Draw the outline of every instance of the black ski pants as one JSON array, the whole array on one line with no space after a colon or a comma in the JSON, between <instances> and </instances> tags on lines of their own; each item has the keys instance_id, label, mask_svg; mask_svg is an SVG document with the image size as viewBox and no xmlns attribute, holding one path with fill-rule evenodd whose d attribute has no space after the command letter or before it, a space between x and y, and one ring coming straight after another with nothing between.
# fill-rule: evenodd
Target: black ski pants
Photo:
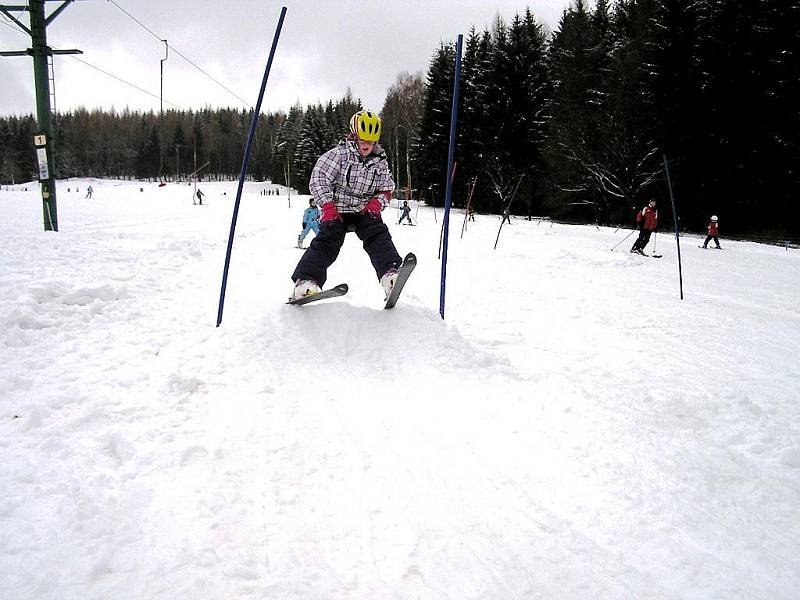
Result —
<instances>
[{"instance_id":1,"label":"black ski pants","mask_svg":"<svg viewBox=\"0 0 800 600\"><path fill-rule=\"evenodd\" d=\"M703 248L707 248L709 241L713 240L715 243L717 248L721 248L720 247L719 241L717 236L714 236L708 235L703 244Z\"/></svg>"},{"instance_id":2,"label":"black ski pants","mask_svg":"<svg viewBox=\"0 0 800 600\"><path fill-rule=\"evenodd\" d=\"M363 244L364 249L368 255L378 278L392 268L399 268L402 261L394 245L388 228L381 220L362 213L342 213L341 218L321 224L319 233L312 241L297 265L292 275L292 281L313 280L322 288L327 280L327 270L337 258L348 231L354 231Z\"/></svg>"},{"instance_id":3,"label":"black ski pants","mask_svg":"<svg viewBox=\"0 0 800 600\"><path fill-rule=\"evenodd\" d=\"M637 239L633 245L632 250L644 250L648 243L652 233L649 229L641 228Z\"/></svg>"}]
</instances>

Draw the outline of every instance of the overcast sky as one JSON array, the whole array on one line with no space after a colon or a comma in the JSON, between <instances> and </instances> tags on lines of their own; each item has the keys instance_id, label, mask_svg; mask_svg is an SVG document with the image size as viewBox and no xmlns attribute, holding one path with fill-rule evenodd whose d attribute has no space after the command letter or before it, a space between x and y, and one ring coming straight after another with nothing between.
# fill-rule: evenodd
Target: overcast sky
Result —
<instances>
[{"instance_id":1,"label":"overcast sky","mask_svg":"<svg viewBox=\"0 0 800 600\"><path fill-rule=\"evenodd\" d=\"M268 54L282 5L288 9L262 107L264 111L286 110L297 101L304 105L342 97L348 88L369 108L380 111L387 91L401 72L426 72L431 57L441 41L454 41L460 32L466 36L473 25L479 30L489 28L497 13L508 22L529 5L537 20L553 30L569 0L299 0L215 0L81 0L67 7L46 29L51 48L83 50L77 58L150 92L150 96L68 56L55 56L56 108L61 112L78 106L159 111L160 101L160 66L165 54L164 38L172 46L164 66L164 109L255 105ZM0 57L0 115L36 112L31 57ZM30 47L30 39L0 13L0 50L22 50ZM231 91L227 91L181 57L179 52ZM24 0L0 0L1 5L22 5ZM61 4L54 1L46 4L48 16ZM28 14L20 11L17 18L27 26Z\"/></svg>"}]
</instances>

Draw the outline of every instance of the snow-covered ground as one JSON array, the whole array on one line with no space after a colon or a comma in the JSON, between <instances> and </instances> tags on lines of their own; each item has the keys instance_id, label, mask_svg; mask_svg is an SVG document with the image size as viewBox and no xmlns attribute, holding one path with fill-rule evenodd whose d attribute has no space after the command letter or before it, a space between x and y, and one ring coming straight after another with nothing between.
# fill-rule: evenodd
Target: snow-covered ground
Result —
<instances>
[{"instance_id":1,"label":"snow-covered ground","mask_svg":"<svg viewBox=\"0 0 800 600\"><path fill-rule=\"evenodd\" d=\"M85 200L86 179L59 183L60 233L43 232L41 200L35 184L0 193L0 599L498 599L796 599L800 589L800 252L724 239L725 215L720 214L724 251L698 249L697 237L682 237L684 300L680 300L675 237L661 232L655 241L662 260L630 255L623 230L512 220L493 251L499 218L479 214L461 239L463 212L451 214L445 321L438 316L441 264L437 258L441 211L419 208L416 227L397 226L398 211L385 212L399 251L415 251L420 262L396 310L382 311L382 292L356 236L349 236L328 283L349 282L347 297L302 308L286 306L305 198L259 195L262 185L248 182L239 214L222 326L214 327L236 183L201 184L208 205L193 206L190 186L93 181L94 198Z\"/></svg>"}]
</instances>

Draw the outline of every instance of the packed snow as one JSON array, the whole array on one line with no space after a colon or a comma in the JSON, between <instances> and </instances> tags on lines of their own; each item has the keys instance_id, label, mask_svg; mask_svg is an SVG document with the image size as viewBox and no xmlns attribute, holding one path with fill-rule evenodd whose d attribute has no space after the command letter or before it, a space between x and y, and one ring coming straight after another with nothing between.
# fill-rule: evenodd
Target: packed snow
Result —
<instances>
[{"instance_id":1,"label":"packed snow","mask_svg":"<svg viewBox=\"0 0 800 600\"><path fill-rule=\"evenodd\" d=\"M479 214L463 233L464 211L450 214L445 319L439 317L441 263L438 257L442 210L412 204L416 226L399 226L396 206L383 212L401 255L413 250L420 261L395 310L382 310L383 293L355 234L349 235L327 284L349 283L347 296L299 308L287 305L305 198L271 184L247 183L238 216L222 325L215 327L222 272L237 183L201 183L206 204L194 206L192 185L69 179L58 183L59 233L42 231L42 200L36 182L0 190L0 599L309 599L796 599L800 591L800 257L798 250L725 240L725 214L720 214L723 251L699 249L699 236L681 236L684 299L680 298L676 237L663 229L645 250L664 255L660 260L629 254L628 230L515 218L503 228L495 251L499 217Z\"/></svg>"}]
</instances>

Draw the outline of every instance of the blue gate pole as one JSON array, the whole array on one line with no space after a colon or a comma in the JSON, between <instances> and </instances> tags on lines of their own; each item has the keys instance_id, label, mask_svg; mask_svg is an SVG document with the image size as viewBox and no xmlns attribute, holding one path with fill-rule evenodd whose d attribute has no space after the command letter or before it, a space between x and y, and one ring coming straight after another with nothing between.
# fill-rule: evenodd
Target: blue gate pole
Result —
<instances>
[{"instance_id":1,"label":"blue gate pole","mask_svg":"<svg viewBox=\"0 0 800 600\"><path fill-rule=\"evenodd\" d=\"M250 158L253 141L259 117L264 94L274 56L287 9L284 5L281 11L261 86L250 127L245 149L236 196L228 240L221 287L216 326L219 327L221 323L229 268L235 229L245 177Z\"/></svg>"},{"instance_id":2,"label":"blue gate pole","mask_svg":"<svg viewBox=\"0 0 800 600\"><path fill-rule=\"evenodd\" d=\"M666 155L663 155L664 165L671 202L675 227L675 231L677 251L679 278L680 298L684 299L682 283L682 268L680 248L679 225L676 206L671 181L669 167Z\"/></svg>"},{"instance_id":3,"label":"blue gate pole","mask_svg":"<svg viewBox=\"0 0 800 600\"><path fill-rule=\"evenodd\" d=\"M443 247L441 273L440 296L440 316L444 320L445 306L446 274L449 228L449 219L452 197L452 181L451 174L453 170L456 137L461 61L463 35L459 34L457 39L456 50L452 105L451 110L450 132L447 170L446 177L446 186L445 205L443 221Z\"/></svg>"}]
</instances>

